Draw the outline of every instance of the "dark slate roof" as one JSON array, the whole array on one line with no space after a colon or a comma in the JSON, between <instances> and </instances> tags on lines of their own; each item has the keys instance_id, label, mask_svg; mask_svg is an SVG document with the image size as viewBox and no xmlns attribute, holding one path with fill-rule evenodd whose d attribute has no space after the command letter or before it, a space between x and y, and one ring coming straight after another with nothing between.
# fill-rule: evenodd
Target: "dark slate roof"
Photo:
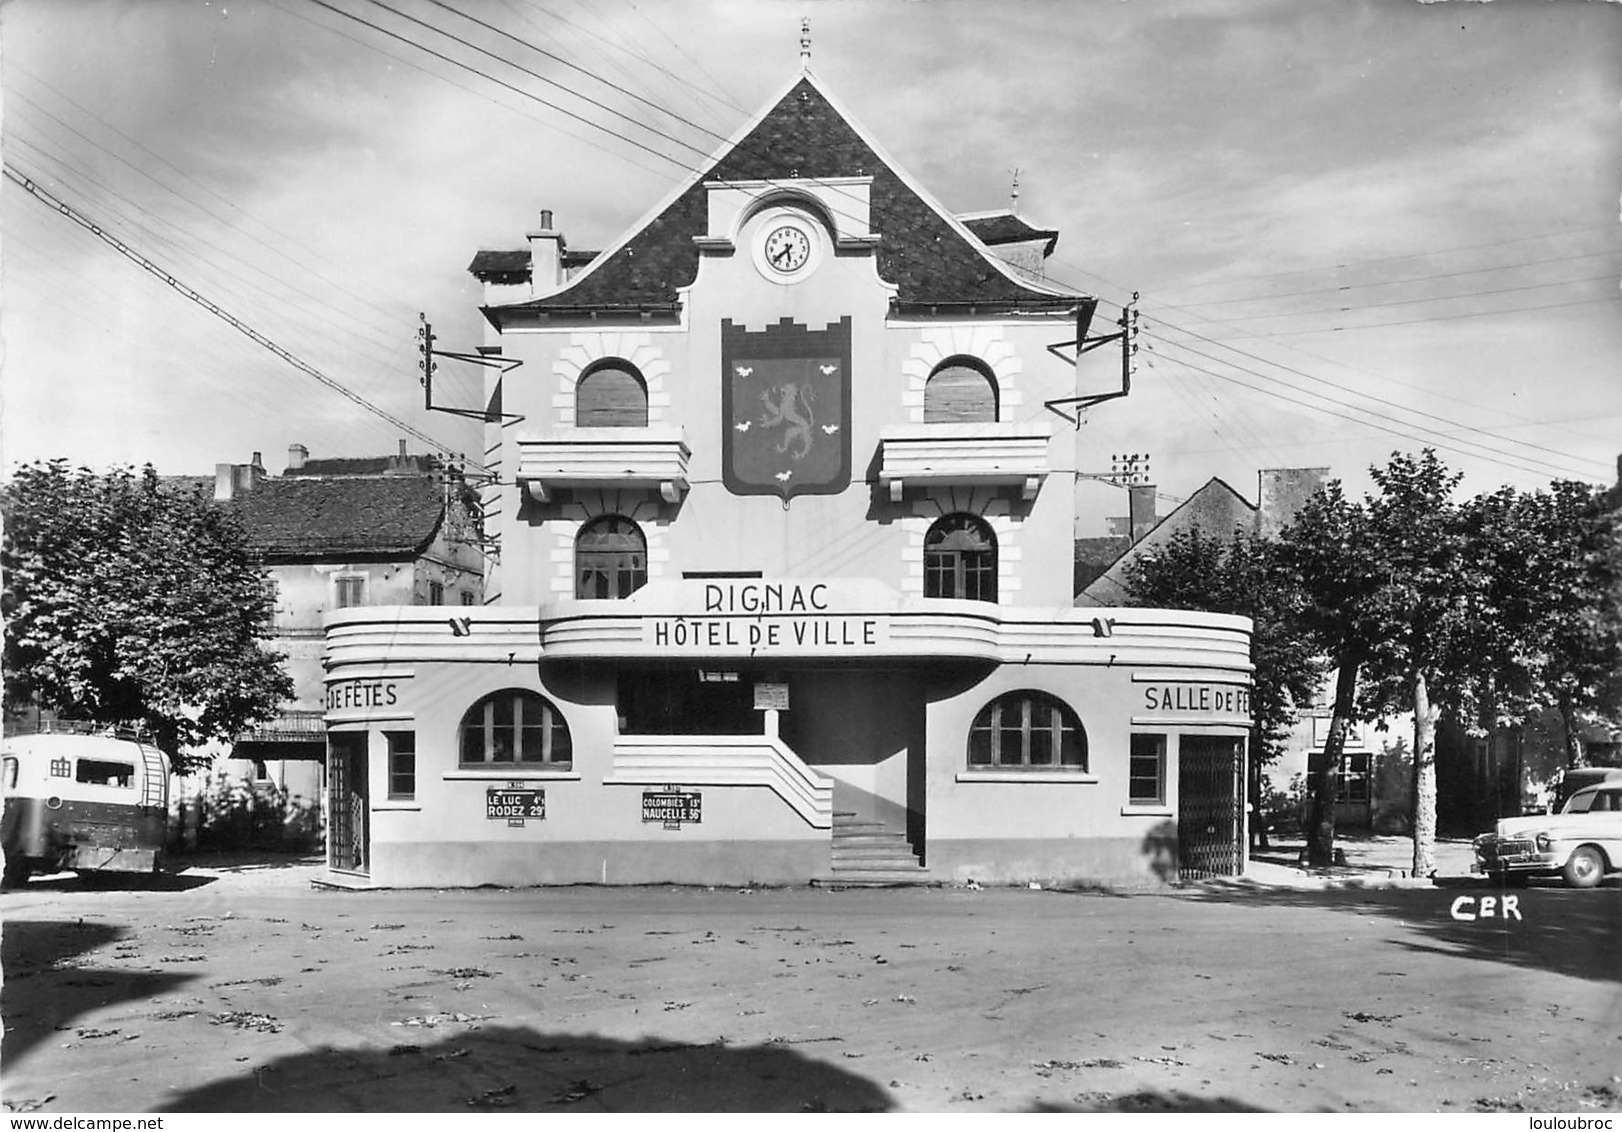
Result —
<instances>
[{"instance_id":1,"label":"dark slate roof","mask_svg":"<svg viewBox=\"0 0 1622 1132\"><path fill-rule=\"evenodd\" d=\"M1037 228L1010 211L990 214L959 217L959 221L987 246L997 246L1028 241L1045 240L1044 257L1052 255L1059 234L1057 230Z\"/></svg>"},{"instance_id":2,"label":"dark slate roof","mask_svg":"<svg viewBox=\"0 0 1622 1132\"><path fill-rule=\"evenodd\" d=\"M227 504L243 525L250 550L270 560L414 557L424 551L439 529L443 513L444 487L436 477L420 475L364 476L350 475L327 478L298 476L271 478Z\"/></svg>"},{"instance_id":3,"label":"dark slate roof","mask_svg":"<svg viewBox=\"0 0 1622 1132\"><path fill-rule=\"evenodd\" d=\"M214 476L188 475L166 475L158 477L160 489L178 494L202 494L205 498L212 499L216 481Z\"/></svg>"},{"instance_id":4,"label":"dark slate roof","mask_svg":"<svg viewBox=\"0 0 1622 1132\"><path fill-rule=\"evenodd\" d=\"M482 281L501 283L528 282L531 272L531 253L527 248L519 250L479 250L467 270Z\"/></svg>"},{"instance_id":5,"label":"dark slate roof","mask_svg":"<svg viewBox=\"0 0 1622 1132\"><path fill-rule=\"evenodd\" d=\"M468 267L469 272L482 281L502 284L525 283L531 279L531 252L527 249L514 250L480 250ZM584 267L593 262L602 252L595 250L572 250L565 248L561 257L563 267L567 269Z\"/></svg>"},{"instance_id":6,"label":"dark slate roof","mask_svg":"<svg viewBox=\"0 0 1622 1132\"><path fill-rule=\"evenodd\" d=\"M432 456L418 455L390 456L308 459L299 469L290 468L283 474L296 477L323 476L351 476L393 474L424 474L432 470L437 463Z\"/></svg>"},{"instance_id":7,"label":"dark slate roof","mask_svg":"<svg viewBox=\"0 0 1622 1132\"><path fill-rule=\"evenodd\" d=\"M678 290L695 281L700 253L693 239L706 235L708 222L708 181L745 181L872 176L871 203L872 230L881 237L877 251L878 275L897 286L896 307L916 309L959 306L1064 308L1086 298L1028 286L998 269L983 247L966 237L948 218L921 197L881 158L806 75L742 139L701 172L667 207L614 251L555 295L486 311L496 319L503 310L546 310L568 312L675 310Z\"/></svg>"}]
</instances>

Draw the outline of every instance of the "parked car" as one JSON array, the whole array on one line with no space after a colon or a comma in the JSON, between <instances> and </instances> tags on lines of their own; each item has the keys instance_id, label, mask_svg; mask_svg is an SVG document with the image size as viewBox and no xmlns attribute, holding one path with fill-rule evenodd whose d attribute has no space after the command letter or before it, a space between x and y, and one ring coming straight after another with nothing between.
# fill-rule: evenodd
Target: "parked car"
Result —
<instances>
[{"instance_id":1,"label":"parked car","mask_svg":"<svg viewBox=\"0 0 1622 1132\"><path fill-rule=\"evenodd\" d=\"M1516 883L1535 875L1560 875L1570 887L1586 888L1598 885L1606 873L1622 868L1622 782L1612 781L1576 790L1556 814L1498 820L1494 832L1478 836L1473 842L1477 860L1472 868L1506 883Z\"/></svg>"}]
</instances>

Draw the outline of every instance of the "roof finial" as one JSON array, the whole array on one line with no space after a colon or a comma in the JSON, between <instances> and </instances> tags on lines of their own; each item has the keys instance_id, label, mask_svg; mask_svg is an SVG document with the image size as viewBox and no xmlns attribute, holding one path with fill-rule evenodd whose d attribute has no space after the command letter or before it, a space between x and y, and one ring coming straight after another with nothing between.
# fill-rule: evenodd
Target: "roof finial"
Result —
<instances>
[{"instance_id":1,"label":"roof finial","mask_svg":"<svg viewBox=\"0 0 1622 1132\"><path fill-rule=\"evenodd\" d=\"M1012 168L1011 201L1011 212L1017 212L1017 207L1019 196L1019 175L1021 171L1018 167Z\"/></svg>"},{"instance_id":2,"label":"roof finial","mask_svg":"<svg viewBox=\"0 0 1622 1132\"><path fill-rule=\"evenodd\" d=\"M811 45L810 22L808 17L802 17L800 41L800 57L802 70L808 69L811 56Z\"/></svg>"}]
</instances>

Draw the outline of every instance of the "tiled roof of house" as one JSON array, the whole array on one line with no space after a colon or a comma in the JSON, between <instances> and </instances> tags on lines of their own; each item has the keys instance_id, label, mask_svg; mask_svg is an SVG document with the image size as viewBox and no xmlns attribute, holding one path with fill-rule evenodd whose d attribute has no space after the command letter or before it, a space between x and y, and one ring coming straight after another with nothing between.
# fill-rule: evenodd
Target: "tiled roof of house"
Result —
<instances>
[{"instance_id":1,"label":"tiled roof of house","mask_svg":"<svg viewBox=\"0 0 1622 1132\"><path fill-rule=\"evenodd\" d=\"M806 75L738 142L692 180L667 207L627 240L557 293L503 309L590 311L675 309L678 290L695 281L700 254L693 238L706 235L708 224L708 181L750 181L871 176L871 227L880 237L876 255L879 276L897 287L896 306L907 308L968 305L1061 308L1087 298L1026 285L999 269L983 247L965 236L953 221L915 191L873 149Z\"/></svg>"},{"instance_id":2,"label":"tiled roof of house","mask_svg":"<svg viewBox=\"0 0 1622 1132\"><path fill-rule=\"evenodd\" d=\"M369 557L415 557L431 543L443 519L445 487L436 477L422 475L350 475L330 477L291 476L266 479L228 504L243 525L252 551L268 559L335 559Z\"/></svg>"},{"instance_id":3,"label":"tiled roof of house","mask_svg":"<svg viewBox=\"0 0 1622 1132\"><path fill-rule=\"evenodd\" d=\"M1051 255L1059 235L1057 230L1037 228L1011 211L963 216L958 219L988 246L998 246L1013 243L1038 240L1045 240L1044 256Z\"/></svg>"}]
</instances>

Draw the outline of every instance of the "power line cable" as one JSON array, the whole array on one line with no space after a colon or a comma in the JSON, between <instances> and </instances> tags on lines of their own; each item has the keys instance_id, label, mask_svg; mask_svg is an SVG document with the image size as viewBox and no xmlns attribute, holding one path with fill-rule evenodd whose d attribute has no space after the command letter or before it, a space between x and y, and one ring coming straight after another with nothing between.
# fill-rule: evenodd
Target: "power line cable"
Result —
<instances>
[{"instance_id":1,"label":"power line cable","mask_svg":"<svg viewBox=\"0 0 1622 1132\"><path fill-rule=\"evenodd\" d=\"M1401 255L1351 261L1330 265L1235 277L1227 280L1215 280L1169 290L1172 294L1240 283L1331 271L1336 271L1379 264L1433 258L1458 252L1479 250L1600 231L1615 232L1615 224L1589 226L1547 233Z\"/></svg>"},{"instance_id":2,"label":"power line cable","mask_svg":"<svg viewBox=\"0 0 1622 1132\"><path fill-rule=\"evenodd\" d=\"M1385 287L1498 272L1619 254L1618 249L1606 249L1599 251L1587 252L1442 273L1297 290L1265 295L1177 304L1178 309L1189 311L1209 307L1233 305L1271 300Z\"/></svg>"},{"instance_id":3,"label":"power line cable","mask_svg":"<svg viewBox=\"0 0 1622 1132\"><path fill-rule=\"evenodd\" d=\"M4 175L43 203L50 206L191 301L207 310L242 334L288 363L372 414L430 445L444 454L450 455L450 447L376 405L268 338L177 278L171 273L107 232L96 222L36 184L7 162L4 166Z\"/></svg>"},{"instance_id":4,"label":"power line cable","mask_svg":"<svg viewBox=\"0 0 1622 1132\"><path fill-rule=\"evenodd\" d=\"M1217 325L1226 325L1238 322L1266 322L1281 319L1314 315L1350 313L1395 306L1409 306L1490 296L1523 291L1581 284L1602 281L1616 281L1617 272L1608 272L1603 274L1570 279L1459 293L1454 295L1440 295L1414 299L1390 300L1349 306L1220 317L1201 316L1201 322Z\"/></svg>"}]
</instances>

